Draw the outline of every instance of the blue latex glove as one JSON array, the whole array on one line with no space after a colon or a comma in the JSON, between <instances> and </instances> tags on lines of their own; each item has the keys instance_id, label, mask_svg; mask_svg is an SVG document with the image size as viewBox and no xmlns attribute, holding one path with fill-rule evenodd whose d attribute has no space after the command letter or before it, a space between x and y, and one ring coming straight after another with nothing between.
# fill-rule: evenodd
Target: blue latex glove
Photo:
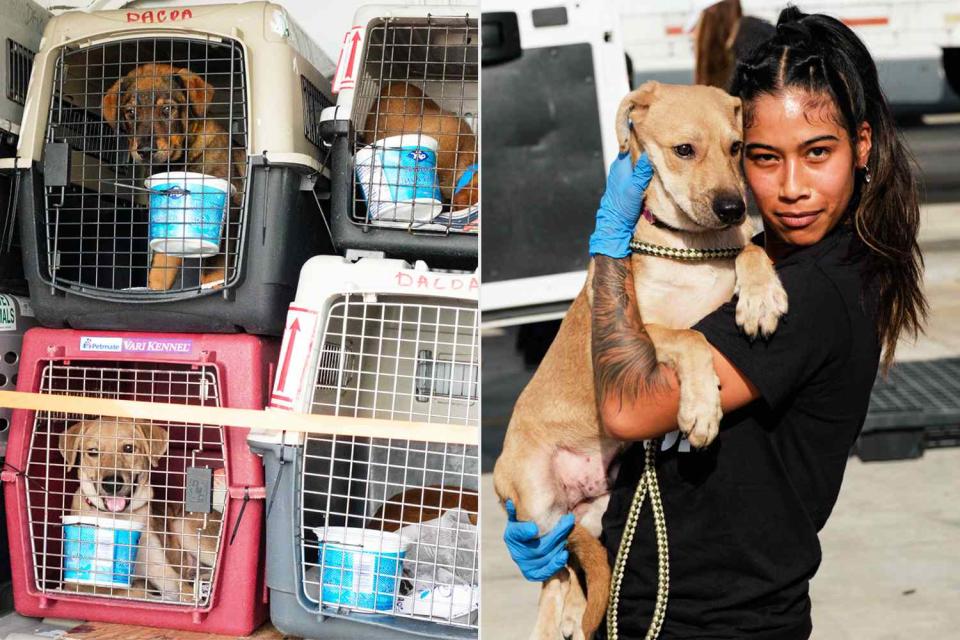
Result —
<instances>
[{"instance_id":1,"label":"blue latex glove","mask_svg":"<svg viewBox=\"0 0 960 640\"><path fill-rule=\"evenodd\" d=\"M567 538L575 523L574 514L565 514L553 529L542 537L538 537L538 528L535 523L529 521L517 522L515 506L511 500L506 500L505 507L509 518L503 537L505 543L512 558L526 579L533 581L545 581L567 564L569 553L566 548Z\"/></svg>"},{"instance_id":2,"label":"blue latex glove","mask_svg":"<svg viewBox=\"0 0 960 640\"><path fill-rule=\"evenodd\" d=\"M621 153L610 167L606 188L596 215L596 227L590 238L589 249L591 256L600 254L615 258L623 258L630 255L629 245L637 223L641 214L645 191L653 175L653 167L649 162L647 154L643 153L638 160L636 166L632 168L629 153Z\"/></svg>"}]
</instances>

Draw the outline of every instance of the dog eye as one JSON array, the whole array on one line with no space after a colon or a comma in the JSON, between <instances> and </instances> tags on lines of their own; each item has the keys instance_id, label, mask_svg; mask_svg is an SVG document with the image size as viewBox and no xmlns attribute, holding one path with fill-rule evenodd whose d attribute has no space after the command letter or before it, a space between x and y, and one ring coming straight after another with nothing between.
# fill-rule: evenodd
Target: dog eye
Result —
<instances>
[{"instance_id":1,"label":"dog eye","mask_svg":"<svg viewBox=\"0 0 960 640\"><path fill-rule=\"evenodd\" d=\"M123 447L123 452L126 453L133 453L134 451L134 446L131 444L125 444Z\"/></svg>"},{"instance_id":2,"label":"dog eye","mask_svg":"<svg viewBox=\"0 0 960 640\"><path fill-rule=\"evenodd\" d=\"M166 105L161 108L161 113L164 117L168 117L171 115L172 111L172 107L170 105Z\"/></svg>"},{"instance_id":3,"label":"dog eye","mask_svg":"<svg viewBox=\"0 0 960 640\"><path fill-rule=\"evenodd\" d=\"M100 454L98 448L92 447L87 450L87 454L92 457L96 457Z\"/></svg>"},{"instance_id":4,"label":"dog eye","mask_svg":"<svg viewBox=\"0 0 960 640\"><path fill-rule=\"evenodd\" d=\"M125 110L125 114L128 119L132 119L135 118L136 114L136 109L132 108L128 108Z\"/></svg>"},{"instance_id":5,"label":"dog eye","mask_svg":"<svg viewBox=\"0 0 960 640\"><path fill-rule=\"evenodd\" d=\"M694 156L694 149L692 145L688 144L682 144L673 147L674 152L680 157L687 158Z\"/></svg>"},{"instance_id":6,"label":"dog eye","mask_svg":"<svg viewBox=\"0 0 960 640\"><path fill-rule=\"evenodd\" d=\"M739 155L742 149L742 142L738 141L732 144L730 153L733 156Z\"/></svg>"}]
</instances>

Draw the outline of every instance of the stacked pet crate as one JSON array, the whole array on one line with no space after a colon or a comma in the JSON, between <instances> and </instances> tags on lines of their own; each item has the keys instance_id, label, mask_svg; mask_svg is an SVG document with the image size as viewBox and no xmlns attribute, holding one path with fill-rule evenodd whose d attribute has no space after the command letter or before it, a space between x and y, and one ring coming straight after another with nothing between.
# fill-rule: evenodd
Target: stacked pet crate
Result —
<instances>
[{"instance_id":1,"label":"stacked pet crate","mask_svg":"<svg viewBox=\"0 0 960 640\"><path fill-rule=\"evenodd\" d=\"M339 248L381 251L393 257L467 269L476 268L479 221L479 8L453 4L442 6L370 6L359 10L354 20L355 28L344 41L335 87L340 89L336 106L324 112L324 129L331 138L334 170L332 230Z\"/></svg>"},{"instance_id":2,"label":"stacked pet crate","mask_svg":"<svg viewBox=\"0 0 960 640\"><path fill-rule=\"evenodd\" d=\"M479 614L478 524L479 330L477 255L479 213L478 8L452 5L361 7L344 42L334 86L339 92L337 105L324 111L322 129L332 151L331 225L336 246L345 256L317 256L303 268L296 300L291 304L271 401L281 427L284 411L421 424L423 438L409 438L253 432L250 444L264 455L267 489L268 586L273 624L285 632L307 638L477 638Z\"/></svg>"},{"instance_id":3,"label":"stacked pet crate","mask_svg":"<svg viewBox=\"0 0 960 640\"><path fill-rule=\"evenodd\" d=\"M27 285L24 279L19 237L16 225L14 192L18 183L8 167L0 166L0 354L0 389L12 390L17 384L17 370L24 330L34 325L32 309L27 298ZM4 84L0 96L0 157L14 156L34 56L39 46L43 28L49 17L49 13L31 0L10 0L4 3L4 19L0 29L0 80ZM12 608L9 558L6 539L6 528L0 523L0 612ZM0 462L5 458L7 436L11 417L11 409L0 408ZM0 495L0 510L3 510L3 499Z\"/></svg>"},{"instance_id":4,"label":"stacked pet crate","mask_svg":"<svg viewBox=\"0 0 960 640\"><path fill-rule=\"evenodd\" d=\"M263 408L268 395L287 306L295 295L298 273L308 258L333 247L320 213L320 194L329 191L329 174L322 162L320 114L331 102L328 79L317 68L333 68L278 4L254 3L67 13L50 20L35 59L16 158L6 161L19 185L16 207L31 305L44 329L27 332L16 389L36 393L205 407ZM4 473L16 609L25 614L119 622L242 635L253 631L267 615L262 546L264 488L262 462L246 446L246 430L174 419L107 417L52 398L44 410L13 412L8 463Z\"/></svg>"},{"instance_id":5,"label":"stacked pet crate","mask_svg":"<svg viewBox=\"0 0 960 640\"><path fill-rule=\"evenodd\" d=\"M428 423L431 436L418 441L399 438L251 433L251 446L264 454L268 501L267 543L271 551L267 571L272 623L284 632L308 638L382 638L421 635L433 638L476 638L479 598L478 531L479 352L478 283L474 274L430 272L422 261L414 267L400 260L363 258L356 262L335 256L318 256L304 267L296 301L292 304L270 405L276 408L323 415ZM452 425L470 428L472 438L451 443L443 440ZM283 425L283 414L278 410L276 423Z\"/></svg>"}]
</instances>

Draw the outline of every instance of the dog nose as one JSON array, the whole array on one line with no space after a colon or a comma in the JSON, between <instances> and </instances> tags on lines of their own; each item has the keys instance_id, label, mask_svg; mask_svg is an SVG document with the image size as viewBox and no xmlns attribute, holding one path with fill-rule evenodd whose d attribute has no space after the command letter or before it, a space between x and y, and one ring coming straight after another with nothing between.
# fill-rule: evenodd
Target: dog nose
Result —
<instances>
[{"instance_id":1,"label":"dog nose","mask_svg":"<svg viewBox=\"0 0 960 640\"><path fill-rule=\"evenodd\" d=\"M745 202L740 196L724 195L715 198L713 202L713 210L721 222L728 224L738 223L743 217L745 213Z\"/></svg>"},{"instance_id":2,"label":"dog nose","mask_svg":"<svg viewBox=\"0 0 960 640\"><path fill-rule=\"evenodd\" d=\"M117 495L123 488L123 481L121 477L116 475L112 475L103 478L101 481L101 487L106 494L113 495Z\"/></svg>"}]
</instances>

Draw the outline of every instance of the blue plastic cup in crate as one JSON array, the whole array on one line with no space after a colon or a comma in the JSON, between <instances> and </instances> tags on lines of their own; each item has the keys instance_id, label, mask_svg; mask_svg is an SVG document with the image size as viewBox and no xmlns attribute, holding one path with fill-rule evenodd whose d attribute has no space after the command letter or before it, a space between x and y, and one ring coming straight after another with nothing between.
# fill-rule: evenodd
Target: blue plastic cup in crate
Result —
<instances>
[{"instance_id":1,"label":"blue plastic cup in crate","mask_svg":"<svg viewBox=\"0 0 960 640\"><path fill-rule=\"evenodd\" d=\"M318 527L313 529L320 541L320 587L322 604L366 612L393 612L397 597L398 585L405 553L403 539L399 534L349 527Z\"/></svg>"},{"instance_id":2,"label":"blue plastic cup in crate","mask_svg":"<svg viewBox=\"0 0 960 640\"><path fill-rule=\"evenodd\" d=\"M149 198L149 237L151 249L160 253L191 258L209 257L217 254L230 196L236 189L225 180L204 174L192 172L165 172L152 175L144 181L151 192Z\"/></svg>"},{"instance_id":3,"label":"blue plastic cup in crate","mask_svg":"<svg viewBox=\"0 0 960 640\"><path fill-rule=\"evenodd\" d=\"M66 516L62 518L64 547L64 581L79 584L122 587L130 587L143 525L139 523L116 519L91 516Z\"/></svg>"},{"instance_id":4,"label":"blue plastic cup in crate","mask_svg":"<svg viewBox=\"0 0 960 640\"><path fill-rule=\"evenodd\" d=\"M355 158L355 167L359 183L366 201L370 220L429 223L442 211L442 196L438 184L436 151L438 144L436 139L422 134L406 134L382 139L357 151Z\"/></svg>"}]
</instances>

